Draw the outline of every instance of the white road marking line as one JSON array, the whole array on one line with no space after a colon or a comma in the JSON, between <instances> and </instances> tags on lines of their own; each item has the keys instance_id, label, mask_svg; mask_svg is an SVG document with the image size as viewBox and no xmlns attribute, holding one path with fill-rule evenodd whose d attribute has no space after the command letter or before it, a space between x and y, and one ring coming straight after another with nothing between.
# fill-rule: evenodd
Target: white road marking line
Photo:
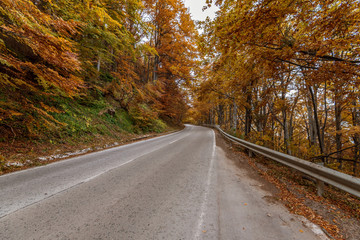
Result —
<instances>
[{"instance_id":1,"label":"white road marking line","mask_svg":"<svg viewBox=\"0 0 360 240\"><path fill-rule=\"evenodd\" d=\"M112 147L113 148L104 149L99 151L93 152L88 153L84 155L73 156L69 158L63 160L57 161L43 165L34 167L32 167L19 171L17 171L1 175L0 174L0 178L3 178L8 177L12 175L22 174L29 171L33 171L38 169L66 163L67 162L74 161L74 160L89 156L93 156L106 153L107 152L111 152L121 150L124 148L133 146L141 144L158 140L164 138L172 136L180 133L184 131L186 129L183 129L183 130L172 133L165 135L160 136L153 138L143 140L136 142L128 143L124 145ZM170 143L170 144L177 141L177 140L174 141Z\"/></svg>"},{"instance_id":2,"label":"white road marking line","mask_svg":"<svg viewBox=\"0 0 360 240\"><path fill-rule=\"evenodd\" d=\"M299 218L302 223L313 232L314 232L316 236L317 236L322 240L329 240L329 239L322 229L318 226L307 219L305 217L301 216Z\"/></svg>"},{"instance_id":3,"label":"white road marking line","mask_svg":"<svg viewBox=\"0 0 360 240\"><path fill-rule=\"evenodd\" d=\"M135 160L144 156L150 154L159 150L176 142L181 140L187 136L189 135L185 135L185 136L176 140L170 142L165 145L164 145L149 152L143 154L132 159L127 161L127 162L121 164L104 172L102 172L94 176L92 176L82 181L81 182L81 183L85 183L90 181L105 173L106 173L116 168L122 167L123 166L134 161Z\"/></svg>"},{"instance_id":4,"label":"white road marking line","mask_svg":"<svg viewBox=\"0 0 360 240\"><path fill-rule=\"evenodd\" d=\"M81 184L86 183L100 176L101 175L106 173L116 168L122 167L123 166L134 161L135 160L144 156L148 154L150 154L156 151L172 144L183 139L189 135L190 134L186 134L186 135L178 139L174 140L151 151L143 154L132 159L113 168L107 170L98 174L85 179L64 189L61 190L61 191L50 194L43 198L25 205L19 208L4 214L0 212L0 219L6 217L6 216L25 208L38 203L42 201L47 199L64 192ZM13 174L24 172L25 171L20 171L18 172L14 172ZM69 161L73 159L67 159L69 160L65 160L65 161ZM40 167L45 167L46 165L42 166ZM28 169L26 170L30 170L32 169ZM58 163L60 162L55 162Z\"/></svg>"},{"instance_id":5,"label":"white road marking line","mask_svg":"<svg viewBox=\"0 0 360 240\"><path fill-rule=\"evenodd\" d=\"M213 141L212 148L212 152L210 166L208 171L206 184L205 189L205 191L201 207L199 219L197 226L195 235L194 239L202 239L201 235L202 235L204 229L203 228L204 220L206 209L206 203L207 205L209 195L213 169L215 157L216 144L215 135L214 131L212 129Z\"/></svg>"}]
</instances>

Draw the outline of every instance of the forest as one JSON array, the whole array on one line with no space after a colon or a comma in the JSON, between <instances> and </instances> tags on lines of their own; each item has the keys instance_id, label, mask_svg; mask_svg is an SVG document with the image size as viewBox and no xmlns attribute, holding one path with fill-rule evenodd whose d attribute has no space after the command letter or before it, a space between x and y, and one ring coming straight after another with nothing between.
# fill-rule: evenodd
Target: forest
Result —
<instances>
[{"instance_id":1,"label":"forest","mask_svg":"<svg viewBox=\"0 0 360 240\"><path fill-rule=\"evenodd\" d=\"M60 139L75 135L80 136L88 134L106 134L111 130L133 132L163 132L167 125L179 126L187 109L186 99L182 86L190 80L194 61L196 32L194 23L187 9L181 0L81 0L1 0L0 5L0 142L15 142L22 139L40 140L47 139Z\"/></svg>"},{"instance_id":2,"label":"forest","mask_svg":"<svg viewBox=\"0 0 360 240\"><path fill-rule=\"evenodd\" d=\"M205 123L217 124L240 138L304 159L321 164L360 177L360 98L359 91L360 37L359 30L360 8L359 1L352 0L348 1L328 0L302 1L287 0L281 1L266 0L262 1L248 0L218 0L208 2L209 6L216 4L221 8L213 22L209 19L202 23L203 32L198 40L202 63L199 67L199 76L194 85L194 108L190 110L194 120Z\"/></svg>"},{"instance_id":3,"label":"forest","mask_svg":"<svg viewBox=\"0 0 360 240\"><path fill-rule=\"evenodd\" d=\"M195 22L182 0L1 0L0 6L0 144L6 146L20 141L51 142L74 137L109 135L119 132L141 133L152 132L163 132L169 126L181 126L184 122L198 124L217 124L229 132L241 138L301 158L318 163L360 177L360 102L359 87L360 41L359 26L360 12L359 0L317 0L313 1L293 0L208 0L204 9L216 5L219 9L214 19Z\"/></svg>"}]
</instances>

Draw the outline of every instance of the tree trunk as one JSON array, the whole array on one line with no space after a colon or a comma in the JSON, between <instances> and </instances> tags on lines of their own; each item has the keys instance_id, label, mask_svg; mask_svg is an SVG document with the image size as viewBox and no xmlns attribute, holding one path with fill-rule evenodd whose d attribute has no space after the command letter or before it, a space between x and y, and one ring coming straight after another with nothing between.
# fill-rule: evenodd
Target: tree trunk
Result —
<instances>
[{"instance_id":1,"label":"tree trunk","mask_svg":"<svg viewBox=\"0 0 360 240\"><path fill-rule=\"evenodd\" d=\"M282 91L281 91L282 109L283 125L282 123L284 133L283 140L284 138L284 143L286 151L287 154L291 155L290 142L289 125L287 117L287 113L286 98L286 88L284 84L284 80L282 79L281 79Z\"/></svg>"},{"instance_id":2,"label":"tree trunk","mask_svg":"<svg viewBox=\"0 0 360 240\"><path fill-rule=\"evenodd\" d=\"M237 129L238 122L237 113L237 105L235 101L235 98L233 101L233 114L232 118L233 122L233 128L235 131L236 133Z\"/></svg>"},{"instance_id":3,"label":"tree trunk","mask_svg":"<svg viewBox=\"0 0 360 240\"><path fill-rule=\"evenodd\" d=\"M224 106L221 104L219 104L217 108L218 118L218 123L219 125L223 125L224 121Z\"/></svg>"},{"instance_id":4,"label":"tree trunk","mask_svg":"<svg viewBox=\"0 0 360 240\"><path fill-rule=\"evenodd\" d=\"M321 133L320 125L317 110L317 102L315 96L315 95L311 86L309 85L308 87L310 94L312 102L314 117L315 124L316 128L316 131L318 138L320 153L323 154L324 152L324 148L323 141Z\"/></svg>"},{"instance_id":5,"label":"tree trunk","mask_svg":"<svg viewBox=\"0 0 360 240\"><path fill-rule=\"evenodd\" d=\"M246 138L250 133L251 131L252 115L251 117L252 113L251 107L252 101L252 97L250 93L247 93L247 97L246 102L247 103L245 107L245 134Z\"/></svg>"},{"instance_id":6,"label":"tree trunk","mask_svg":"<svg viewBox=\"0 0 360 240\"><path fill-rule=\"evenodd\" d=\"M229 116L228 121L229 125L229 129L233 129L233 116L232 112L233 106L232 104L229 105L228 114L228 118Z\"/></svg>"},{"instance_id":7,"label":"tree trunk","mask_svg":"<svg viewBox=\"0 0 360 240\"><path fill-rule=\"evenodd\" d=\"M210 108L208 115L207 124L210 124L211 126L212 122L212 111Z\"/></svg>"},{"instance_id":8,"label":"tree trunk","mask_svg":"<svg viewBox=\"0 0 360 240\"><path fill-rule=\"evenodd\" d=\"M335 120L336 134L335 139L336 143L337 159L337 160L340 164L339 169L342 169L343 165L342 158L342 154L341 150L342 148L342 144L341 140L342 134L340 133L341 129L341 121L342 123L341 115L342 111L341 100L342 97L341 94L337 88L335 86L335 92L334 90L335 98Z\"/></svg>"},{"instance_id":9,"label":"tree trunk","mask_svg":"<svg viewBox=\"0 0 360 240\"><path fill-rule=\"evenodd\" d=\"M307 106L308 124L308 138L310 147L314 146L316 141L316 129L314 117L313 110L313 108L311 104L311 97L308 93L307 95L308 97Z\"/></svg>"},{"instance_id":10,"label":"tree trunk","mask_svg":"<svg viewBox=\"0 0 360 240\"><path fill-rule=\"evenodd\" d=\"M153 81L155 82L158 78L158 70L159 60L159 56L156 55L154 59L153 74Z\"/></svg>"},{"instance_id":11,"label":"tree trunk","mask_svg":"<svg viewBox=\"0 0 360 240\"><path fill-rule=\"evenodd\" d=\"M150 56L147 60L147 66L146 79L146 83L148 83L150 78L150 70L151 64L151 60Z\"/></svg>"},{"instance_id":12,"label":"tree trunk","mask_svg":"<svg viewBox=\"0 0 360 240\"><path fill-rule=\"evenodd\" d=\"M353 136L354 144L355 144L354 151L354 159L353 168L354 176L357 176L358 174L357 170L358 168L357 166L360 160L360 135L359 133L355 133ZM357 102L355 99L353 103L352 116L353 126L360 126L360 109L357 107L356 107L358 103Z\"/></svg>"},{"instance_id":13,"label":"tree trunk","mask_svg":"<svg viewBox=\"0 0 360 240\"><path fill-rule=\"evenodd\" d=\"M97 63L97 71L100 72L101 68L101 58L99 55Z\"/></svg>"},{"instance_id":14,"label":"tree trunk","mask_svg":"<svg viewBox=\"0 0 360 240\"><path fill-rule=\"evenodd\" d=\"M284 141L286 149L286 153L290 155L292 154L290 144L290 134L289 123L285 118L284 120Z\"/></svg>"}]
</instances>

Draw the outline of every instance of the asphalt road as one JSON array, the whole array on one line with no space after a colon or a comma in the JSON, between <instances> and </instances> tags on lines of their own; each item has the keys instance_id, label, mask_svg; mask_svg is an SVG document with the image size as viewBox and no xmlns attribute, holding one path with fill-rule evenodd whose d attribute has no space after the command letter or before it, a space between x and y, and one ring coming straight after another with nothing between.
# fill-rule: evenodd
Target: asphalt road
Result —
<instances>
[{"instance_id":1,"label":"asphalt road","mask_svg":"<svg viewBox=\"0 0 360 240\"><path fill-rule=\"evenodd\" d=\"M259 183L243 170L234 165L225 155L221 148L217 147L213 130L201 127L187 126L183 131L164 136L74 158L37 168L0 176L0 239L137 239L222 239L226 240L237 239L321 239L310 228L306 227L301 219L289 213L282 205L265 200L270 193L261 188Z\"/></svg>"}]
</instances>

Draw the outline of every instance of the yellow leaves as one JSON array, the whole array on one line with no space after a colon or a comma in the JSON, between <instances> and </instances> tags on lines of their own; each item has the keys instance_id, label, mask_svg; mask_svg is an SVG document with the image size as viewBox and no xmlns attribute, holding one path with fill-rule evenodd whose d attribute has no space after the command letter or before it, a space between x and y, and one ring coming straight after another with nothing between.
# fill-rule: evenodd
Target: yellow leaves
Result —
<instances>
[{"instance_id":1,"label":"yellow leaves","mask_svg":"<svg viewBox=\"0 0 360 240\"><path fill-rule=\"evenodd\" d=\"M3 40L1 38L0 41L0 51L5 52L6 50L6 46ZM1 26L1 21L0 24Z\"/></svg>"},{"instance_id":2,"label":"yellow leaves","mask_svg":"<svg viewBox=\"0 0 360 240\"><path fill-rule=\"evenodd\" d=\"M8 13L10 13L10 15L13 21L14 21L19 25L32 25L37 24L37 26L35 27L41 27L38 24L47 24L50 19L50 16L41 12L33 3L32 1L28 0L20 0L16 1L8 0L2 0L2 2L0 2L0 8L3 3L3 7L5 4L5 9L8 9Z\"/></svg>"},{"instance_id":3,"label":"yellow leaves","mask_svg":"<svg viewBox=\"0 0 360 240\"><path fill-rule=\"evenodd\" d=\"M141 43L143 44L139 44L137 49L141 52L147 57L150 55L151 56L159 56L159 55L155 48L151 46L147 43Z\"/></svg>"},{"instance_id":4,"label":"yellow leaves","mask_svg":"<svg viewBox=\"0 0 360 240\"><path fill-rule=\"evenodd\" d=\"M344 131L338 131L341 133L346 133L350 135L359 134L360 134L360 126L351 126L351 127Z\"/></svg>"},{"instance_id":5,"label":"yellow leaves","mask_svg":"<svg viewBox=\"0 0 360 240\"><path fill-rule=\"evenodd\" d=\"M145 64L141 61L143 56L158 56L157 50L149 44L144 43L141 50L139 46L144 37L144 32L148 31L138 10L143 7L142 1L136 0L123 1L111 0L104 1L92 0L79 1L75 0L45 0L41 1L23 0L0 0L0 104L4 111L1 115L1 120L8 121L14 118L17 126L26 126L31 134L36 132L43 127L48 128L61 125L57 118L62 119L61 111L55 106L64 99L72 98L81 92L81 96L85 98L94 92L100 96L104 92L119 101L122 108L126 109L130 108L129 104L135 105L139 102L149 102L149 108L139 107L140 117L150 122L158 112L150 107L161 94L159 86L153 86L152 91L143 86L140 76ZM101 56L101 71L107 72L111 76L103 82L99 79L98 72L94 71L93 64ZM84 78L88 80L84 89ZM111 79L114 79L114 84L110 85ZM82 66L87 69L83 72ZM86 125L91 124L86 120Z\"/></svg>"},{"instance_id":6,"label":"yellow leaves","mask_svg":"<svg viewBox=\"0 0 360 240\"><path fill-rule=\"evenodd\" d=\"M0 83L1 85L5 85L6 87L6 85L14 87L16 87L12 82L10 77L7 74L3 73L0 72Z\"/></svg>"},{"instance_id":7,"label":"yellow leaves","mask_svg":"<svg viewBox=\"0 0 360 240\"><path fill-rule=\"evenodd\" d=\"M24 115L22 113L10 110L8 112L10 116L19 116Z\"/></svg>"},{"instance_id":8,"label":"yellow leaves","mask_svg":"<svg viewBox=\"0 0 360 240\"><path fill-rule=\"evenodd\" d=\"M0 58L0 64L4 65L8 67L11 67L12 66L7 60Z\"/></svg>"},{"instance_id":9,"label":"yellow leaves","mask_svg":"<svg viewBox=\"0 0 360 240\"><path fill-rule=\"evenodd\" d=\"M45 111L39 108L34 106L35 105L30 105L30 107L34 110L40 115L42 119L46 124L46 125L51 126L55 125L54 124L48 121L48 119L62 126L66 126L67 124L60 122L50 115Z\"/></svg>"},{"instance_id":10,"label":"yellow leaves","mask_svg":"<svg viewBox=\"0 0 360 240\"><path fill-rule=\"evenodd\" d=\"M55 28L55 30L63 36L70 37L75 35L79 33L79 28L84 26L85 24L78 21L70 20L66 21L60 18L59 18L51 21L51 25Z\"/></svg>"},{"instance_id":11,"label":"yellow leaves","mask_svg":"<svg viewBox=\"0 0 360 240\"><path fill-rule=\"evenodd\" d=\"M263 141L266 142L271 142L272 140L271 136L267 135L263 135L262 138Z\"/></svg>"},{"instance_id":12,"label":"yellow leaves","mask_svg":"<svg viewBox=\"0 0 360 240\"><path fill-rule=\"evenodd\" d=\"M120 29L122 26L122 24L111 17L108 13L106 8L98 6L94 6L88 14L90 14L91 17L92 15L92 20L96 22L101 26L105 28L109 28L109 30Z\"/></svg>"},{"instance_id":13,"label":"yellow leaves","mask_svg":"<svg viewBox=\"0 0 360 240\"><path fill-rule=\"evenodd\" d=\"M5 119L10 118L8 119L13 119L13 117L16 117L23 116L23 113L21 113L17 111L10 109L6 109L0 108L0 113L2 114L2 118Z\"/></svg>"},{"instance_id":14,"label":"yellow leaves","mask_svg":"<svg viewBox=\"0 0 360 240\"><path fill-rule=\"evenodd\" d=\"M62 111L60 111L54 107L49 106L45 104L42 102L40 102L41 107L43 108L48 112L58 113L62 113Z\"/></svg>"},{"instance_id":15,"label":"yellow leaves","mask_svg":"<svg viewBox=\"0 0 360 240\"><path fill-rule=\"evenodd\" d=\"M51 24L56 29L68 36L77 33L77 28L79 24L73 21L65 21L61 19L51 19L49 15L41 12L31 1L21 0L14 4L7 0L2 4L7 4L9 9L8 14L17 21L12 24L6 24L6 26L2 26L5 35L10 35L13 43L18 45L17 51L21 51L27 57L34 55L34 54L48 62L56 68L68 71L76 71L80 70L80 63L77 59L77 55L72 50L72 43L60 36L56 36L49 28Z\"/></svg>"}]
</instances>

